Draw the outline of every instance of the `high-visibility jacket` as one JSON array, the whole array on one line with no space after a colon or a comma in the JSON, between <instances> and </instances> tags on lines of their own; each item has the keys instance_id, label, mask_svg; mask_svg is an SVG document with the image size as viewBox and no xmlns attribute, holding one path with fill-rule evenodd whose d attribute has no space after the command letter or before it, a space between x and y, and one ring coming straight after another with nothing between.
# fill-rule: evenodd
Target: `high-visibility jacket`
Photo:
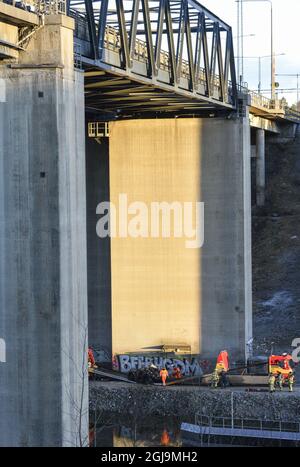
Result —
<instances>
[{"instance_id":1,"label":"high-visibility jacket","mask_svg":"<svg viewBox=\"0 0 300 467\"><path fill-rule=\"evenodd\" d=\"M165 371L163 368L160 372L160 377L165 380L168 376L168 372L165 368Z\"/></svg>"},{"instance_id":2,"label":"high-visibility jacket","mask_svg":"<svg viewBox=\"0 0 300 467\"><path fill-rule=\"evenodd\" d=\"M223 370L227 372L229 369L229 361L228 352L226 351L221 351L219 355L218 354L216 369L219 370Z\"/></svg>"},{"instance_id":3,"label":"high-visibility jacket","mask_svg":"<svg viewBox=\"0 0 300 467\"><path fill-rule=\"evenodd\" d=\"M173 377L175 377L177 379L181 379L182 376L181 373L180 369L177 367L176 366L173 370Z\"/></svg>"},{"instance_id":4,"label":"high-visibility jacket","mask_svg":"<svg viewBox=\"0 0 300 467\"><path fill-rule=\"evenodd\" d=\"M92 365L90 366L94 366L95 364L95 360L93 352L91 348L88 348L88 362Z\"/></svg>"}]
</instances>

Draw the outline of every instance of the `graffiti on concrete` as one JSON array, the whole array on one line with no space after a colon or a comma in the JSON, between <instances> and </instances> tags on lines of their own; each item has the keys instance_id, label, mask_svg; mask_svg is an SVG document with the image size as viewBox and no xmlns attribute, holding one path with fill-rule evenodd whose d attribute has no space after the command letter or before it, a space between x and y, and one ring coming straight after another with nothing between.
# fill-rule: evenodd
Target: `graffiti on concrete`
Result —
<instances>
[{"instance_id":1,"label":"graffiti on concrete","mask_svg":"<svg viewBox=\"0 0 300 467\"><path fill-rule=\"evenodd\" d=\"M153 356L147 356L139 355L135 356L131 355L118 355L118 370L124 373L127 373L131 370L139 369L149 367L150 365L154 365L160 369L165 367L166 369L171 370L175 366L179 366L182 376L193 376L200 375L204 374L199 361L195 358L184 358L180 359L176 358L168 358ZM116 368L116 359L114 359L114 368Z\"/></svg>"}]
</instances>

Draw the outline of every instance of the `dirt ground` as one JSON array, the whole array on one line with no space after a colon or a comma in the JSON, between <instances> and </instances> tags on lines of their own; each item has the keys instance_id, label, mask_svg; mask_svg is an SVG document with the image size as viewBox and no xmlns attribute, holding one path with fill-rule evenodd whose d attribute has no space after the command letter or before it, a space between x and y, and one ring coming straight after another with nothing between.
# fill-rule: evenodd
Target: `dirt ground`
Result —
<instances>
[{"instance_id":1,"label":"dirt ground","mask_svg":"<svg viewBox=\"0 0 300 467\"><path fill-rule=\"evenodd\" d=\"M253 251L253 301L254 323L254 349L256 354L268 354L273 348L273 353L293 350L291 346L293 339L300 337L300 133L296 139L284 144L266 144L266 180L267 184L266 197L266 204L264 208L253 207L252 247Z\"/></svg>"}]
</instances>

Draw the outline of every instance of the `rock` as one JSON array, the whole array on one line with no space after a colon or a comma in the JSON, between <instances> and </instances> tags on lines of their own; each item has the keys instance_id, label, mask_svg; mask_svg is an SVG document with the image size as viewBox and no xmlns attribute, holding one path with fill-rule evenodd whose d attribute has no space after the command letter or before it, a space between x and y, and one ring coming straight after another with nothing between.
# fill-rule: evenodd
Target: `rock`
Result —
<instances>
[{"instance_id":1,"label":"rock","mask_svg":"<svg viewBox=\"0 0 300 467\"><path fill-rule=\"evenodd\" d=\"M165 388L158 386L146 386L140 385L130 386L124 383L99 382L95 381L90 383L90 410L106 411L123 414L130 413L140 416L155 415L182 416L182 421L193 422L196 413L200 411L205 415L211 415L227 417L231 417L231 397L232 391L219 389L213 390L193 386ZM242 390L233 393L234 417L239 418L265 418L271 420L281 419L300 422L300 394L296 392L292 394L285 392L272 395L267 392L246 392Z\"/></svg>"}]
</instances>

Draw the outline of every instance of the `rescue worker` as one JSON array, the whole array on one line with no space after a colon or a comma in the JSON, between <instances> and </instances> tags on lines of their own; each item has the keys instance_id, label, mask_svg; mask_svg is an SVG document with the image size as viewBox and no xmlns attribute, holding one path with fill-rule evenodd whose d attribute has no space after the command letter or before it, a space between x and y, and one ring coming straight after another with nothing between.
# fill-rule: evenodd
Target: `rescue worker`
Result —
<instances>
[{"instance_id":1,"label":"rescue worker","mask_svg":"<svg viewBox=\"0 0 300 467\"><path fill-rule=\"evenodd\" d=\"M88 350L88 368L89 370L91 369L98 368L96 364L93 351L91 347L89 347ZM89 372L89 376L90 376L90 372Z\"/></svg>"},{"instance_id":2,"label":"rescue worker","mask_svg":"<svg viewBox=\"0 0 300 467\"><path fill-rule=\"evenodd\" d=\"M219 373L216 369L212 374L211 385L212 388L217 388L220 378Z\"/></svg>"},{"instance_id":3,"label":"rescue worker","mask_svg":"<svg viewBox=\"0 0 300 467\"><path fill-rule=\"evenodd\" d=\"M292 358L291 355L287 354L288 353L284 353L283 352L282 357L284 357L283 364L283 368L286 370L291 370L291 367L289 361L293 359Z\"/></svg>"},{"instance_id":4,"label":"rescue worker","mask_svg":"<svg viewBox=\"0 0 300 467\"><path fill-rule=\"evenodd\" d=\"M95 360L92 348L90 346L88 349L88 359L89 367L93 367L91 366L95 365Z\"/></svg>"},{"instance_id":5,"label":"rescue worker","mask_svg":"<svg viewBox=\"0 0 300 467\"><path fill-rule=\"evenodd\" d=\"M223 370L226 372L229 370L229 358L227 350L222 350L219 354L217 358L216 370L220 371L219 372Z\"/></svg>"},{"instance_id":6,"label":"rescue worker","mask_svg":"<svg viewBox=\"0 0 300 467\"><path fill-rule=\"evenodd\" d=\"M271 393L274 392L275 392L275 388L276 378L274 374L272 373L270 373L269 376L269 389Z\"/></svg>"},{"instance_id":7,"label":"rescue worker","mask_svg":"<svg viewBox=\"0 0 300 467\"><path fill-rule=\"evenodd\" d=\"M230 385L229 384L226 371L222 370L220 374L221 386L223 388L225 388Z\"/></svg>"},{"instance_id":8,"label":"rescue worker","mask_svg":"<svg viewBox=\"0 0 300 467\"><path fill-rule=\"evenodd\" d=\"M291 371L288 376L288 381L289 391L292 392L293 392L293 386L295 381L295 377L293 372Z\"/></svg>"},{"instance_id":9,"label":"rescue worker","mask_svg":"<svg viewBox=\"0 0 300 467\"><path fill-rule=\"evenodd\" d=\"M162 368L160 372L160 376L162 381L163 386L166 386L166 380L169 375L167 370L165 369L167 368Z\"/></svg>"}]
</instances>

